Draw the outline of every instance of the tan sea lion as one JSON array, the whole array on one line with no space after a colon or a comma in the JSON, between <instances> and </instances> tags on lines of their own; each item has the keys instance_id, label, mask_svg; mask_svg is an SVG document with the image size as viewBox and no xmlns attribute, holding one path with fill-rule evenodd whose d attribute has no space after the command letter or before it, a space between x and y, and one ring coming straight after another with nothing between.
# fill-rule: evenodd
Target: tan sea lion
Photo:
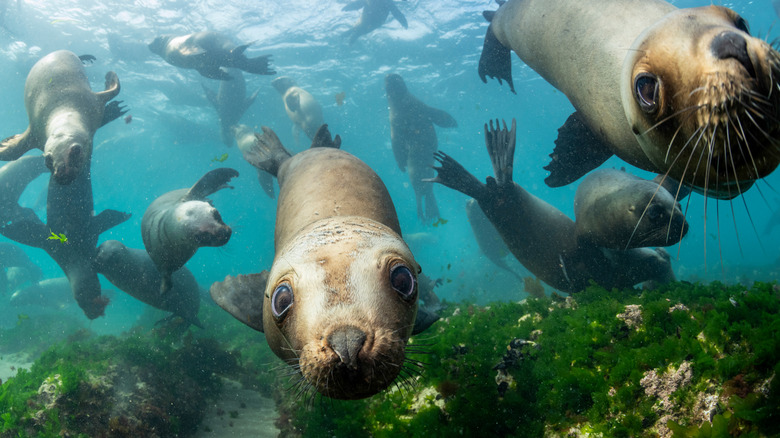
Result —
<instances>
[{"instance_id":1,"label":"tan sea lion","mask_svg":"<svg viewBox=\"0 0 780 438\"><path fill-rule=\"evenodd\" d=\"M324 123L321 106L315 98L307 91L297 86L294 80L286 76L282 76L273 80L272 84L282 97L287 115L294 124L294 133L297 139L297 134L298 130L303 131L311 141L316 134L317 131Z\"/></svg>"},{"instance_id":2,"label":"tan sea lion","mask_svg":"<svg viewBox=\"0 0 780 438\"><path fill-rule=\"evenodd\" d=\"M415 192L418 216L424 222L431 222L440 217L432 186L422 180L433 177L433 155L439 147L434 124L443 127L457 127L457 121L445 111L428 106L410 93L402 77L397 74L388 74L385 78L385 86L388 99L392 149L398 165L402 171L408 171L411 184Z\"/></svg>"},{"instance_id":3,"label":"tan sea lion","mask_svg":"<svg viewBox=\"0 0 780 438\"><path fill-rule=\"evenodd\" d=\"M244 158L248 160L248 157L251 157L256 139L256 135L252 129L247 126L242 124L232 126L231 131L235 138L236 143ZM260 169L257 169L258 175L258 180L263 190L271 199L275 198L273 175L270 174Z\"/></svg>"},{"instance_id":4,"label":"tan sea lion","mask_svg":"<svg viewBox=\"0 0 780 438\"><path fill-rule=\"evenodd\" d=\"M125 113L119 101L109 102L121 91L117 75L112 70L106 74L105 91L92 93L81 59L90 60L95 59L88 54L81 58L68 51L62 50L50 53L42 58L30 70L25 83L25 104L30 124L24 132L5 139L0 144L0 160L15 160L31 149L37 148L43 150L46 166L52 171L55 182L68 185L79 173L83 172L91 158L93 137L97 129Z\"/></svg>"},{"instance_id":5,"label":"tan sea lion","mask_svg":"<svg viewBox=\"0 0 780 438\"><path fill-rule=\"evenodd\" d=\"M688 230L688 224L675 197L656 181L642 179L621 170L611 169L599 169L588 174L577 187L574 203L575 218L578 241L583 244L622 250L632 248L656 246L668 246L679 242Z\"/></svg>"},{"instance_id":6,"label":"tan sea lion","mask_svg":"<svg viewBox=\"0 0 780 438\"><path fill-rule=\"evenodd\" d=\"M264 126L250 162L276 176L280 185L274 241L276 254L270 272L234 277L213 284L210 291L213 299L236 318L255 329L264 332L268 343L277 356L300 371L308 388L313 387L323 395L340 399L357 399L371 396L390 385L404 366L406 343L411 333L421 331L436 319L420 319L426 312L418 312L418 275L420 268L403 240L395 209L386 187L376 173L356 157L338 149L340 138L332 139L324 124L313 141L312 148L291 157L273 132Z\"/></svg>"},{"instance_id":7,"label":"tan sea lion","mask_svg":"<svg viewBox=\"0 0 780 438\"><path fill-rule=\"evenodd\" d=\"M247 58L243 53L252 43L237 46L226 36L220 33L211 31L203 31L191 34L179 36L164 35L156 37L148 46L151 51L161 57L171 65L182 68L194 69L207 78L222 80L231 80L232 76L227 72L225 68L236 68L253 74L272 75L277 73L270 68L270 55L261 56L253 58Z\"/></svg>"},{"instance_id":8,"label":"tan sea lion","mask_svg":"<svg viewBox=\"0 0 780 438\"><path fill-rule=\"evenodd\" d=\"M159 197L147 208L142 219L141 227L143 242L146 249L162 276L160 291L164 293L171 289L171 275L185 264L196 252L202 246L216 247L224 245L228 242L233 230L224 223L218 211L206 197L223 188L230 187L226 184L233 178L238 176L238 172L230 168L218 168L207 173L190 188L171 191Z\"/></svg>"},{"instance_id":9,"label":"tan sea lion","mask_svg":"<svg viewBox=\"0 0 780 438\"><path fill-rule=\"evenodd\" d=\"M490 23L478 69L483 82L489 76L512 83L510 49L539 74L568 97L576 111L559 131L546 183L554 187L573 182L614 154L632 165L679 180L707 196L729 200L750 188L755 180L769 175L780 164L780 99L776 80L780 75L780 55L767 42L750 36L745 20L731 10L720 6L680 9L660 0L603 0L589 1L511 0L484 14Z\"/></svg>"},{"instance_id":10,"label":"tan sea lion","mask_svg":"<svg viewBox=\"0 0 780 438\"><path fill-rule=\"evenodd\" d=\"M349 36L349 43L352 44L361 36L367 34L383 25L387 20L388 14L392 14L395 19L406 29L408 25L406 18L400 11L395 4L393 0L357 0L349 3L341 9L344 11L350 11L362 9L361 15L355 25L344 33L343 36Z\"/></svg>"}]
</instances>

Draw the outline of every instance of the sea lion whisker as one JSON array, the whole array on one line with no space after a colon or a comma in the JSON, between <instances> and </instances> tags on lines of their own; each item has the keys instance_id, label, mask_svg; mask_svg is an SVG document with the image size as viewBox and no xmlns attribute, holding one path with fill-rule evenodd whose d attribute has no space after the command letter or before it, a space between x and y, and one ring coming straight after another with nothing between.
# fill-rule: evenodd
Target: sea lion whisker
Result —
<instances>
[{"instance_id":1,"label":"sea lion whisker","mask_svg":"<svg viewBox=\"0 0 780 438\"><path fill-rule=\"evenodd\" d=\"M696 105L684 108L662 119L638 135L642 136L646 134L673 118L686 112L691 112L699 109L707 105Z\"/></svg>"},{"instance_id":2,"label":"sea lion whisker","mask_svg":"<svg viewBox=\"0 0 780 438\"><path fill-rule=\"evenodd\" d=\"M660 182L653 193L653 194L646 204L628 240L624 249L627 250L630 248L630 244L635 234L638 229L639 225L644 217L656 195L659 191L662 186L663 180L665 179L666 175L665 175ZM670 227L672 222L673 212L670 218ZM668 232L667 234L667 241L668 239Z\"/></svg>"}]
</instances>

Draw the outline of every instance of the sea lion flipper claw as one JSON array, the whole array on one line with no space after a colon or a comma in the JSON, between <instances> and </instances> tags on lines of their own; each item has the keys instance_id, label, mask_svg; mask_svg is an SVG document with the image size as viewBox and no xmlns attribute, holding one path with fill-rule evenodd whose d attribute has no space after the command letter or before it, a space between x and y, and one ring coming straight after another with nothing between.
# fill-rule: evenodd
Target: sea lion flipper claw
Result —
<instances>
[{"instance_id":1,"label":"sea lion flipper claw","mask_svg":"<svg viewBox=\"0 0 780 438\"><path fill-rule=\"evenodd\" d=\"M241 322L258 331L263 332L263 308L264 292L268 278L268 270L260 273L247 275L239 275L234 277L228 276L221 282L214 282L210 288L210 295L217 304Z\"/></svg>"},{"instance_id":2,"label":"sea lion flipper claw","mask_svg":"<svg viewBox=\"0 0 780 438\"><path fill-rule=\"evenodd\" d=\"M609 147L596 137L592 131L582 122L579 112L574 112L559 130L554 150L550 155L551 161L544 169L549 171L550 175L544 180L549 187L561 187L575 181L602 164L613 155Z\"/></svg>"},{"instance_id":3,"label":"sea lion flipper claw","mask_svg":"<svg viewBox=\"0 0 780 438\"><path fill-rule=\"evenodd\" d=\"M438 167L433 167L437 173L436 177L428 179L423 179L423 181L439 183L476 199L483 199L485 192L485 186L474 176L465 169L461 164L442 151L438 151L434 154L434 158L442 165Z\"/></svg>"}]
</instances>

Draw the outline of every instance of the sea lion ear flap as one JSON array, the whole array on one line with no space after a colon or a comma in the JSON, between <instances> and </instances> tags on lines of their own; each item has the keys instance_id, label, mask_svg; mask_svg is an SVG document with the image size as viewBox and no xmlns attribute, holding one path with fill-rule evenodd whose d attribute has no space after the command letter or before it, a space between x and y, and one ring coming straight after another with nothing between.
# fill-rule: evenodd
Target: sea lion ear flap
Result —
<instances>
[{"instance_id":1,"label":"sea lion ear flap","mask_svg":"<svg viewBox=\"0 0 780 438\"><path fill-rule=\"evenodd\" d=\"M209 195L223 188L233 188L227 184L231 179L238 176L239 174L235 169L229 168L219 168L210 171L202 177L191 187L186 196L187 199L204 199Z\"/></svg>"},{"instance_id":2,"label":"sea lion ear flap","mask_svg":"<svg viewBox=\"0 0 780 438\"><path fill-rule=\"evenodd\" d=\"M235 277L227 276L223 282L214 282L210 288L210 295L217 304L241 322L258 331L263 332L263 311L264 293L269 274L267 270L256 274L244 275L239 275Z\"/></svg>"},{"instance_id":3,"label":"sea lion ear flap","mask_svg":"<svg viewBox=\"0 0 780 438\"><path fill-rule=\"evenodd\" d=\"M412 335L416 335L423 332L431 326L435 322L439 319L439 316L435 313L428 310L422 307L418 307L413 329L412 330Z\"/></svg>"},{"instance_id":4,"label":"sea lion ear flap","mask_svg":"<svg viewBox=\"0 0 780 438\"><path fill-rule=\"evenodd\" d=\"M312 142L311 148L324 147L336 148L336 149L340 148L341 142L340 136L336 134L335 138L331 139L331 134L328 128L328 124L323 124L317 131L314 138Z\"/></svg>"}]
</instances>

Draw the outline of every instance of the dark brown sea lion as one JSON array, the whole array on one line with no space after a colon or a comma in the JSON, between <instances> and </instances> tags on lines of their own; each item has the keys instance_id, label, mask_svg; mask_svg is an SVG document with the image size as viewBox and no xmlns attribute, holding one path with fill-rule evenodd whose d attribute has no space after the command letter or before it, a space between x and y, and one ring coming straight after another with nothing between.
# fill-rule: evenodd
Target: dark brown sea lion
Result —
<instances>
[{"instance_id":1,"label":"dark brown sea lion","mask_svg":"<svg viewBox=\"0 0 780 438\"><path fill-rule=\"evenodd\" d=\"M590 1L508 0L496 11L485 12L489 25L478 70L483 82L488 76L507 81L512 88L510 49L516 52L523 61L568 97L576 110L560 131L546 181L553 188L573 182L614 154L636 167L673 177L709 197L730 199L746 191L756 180L770 174L780 164L780 95L777 80L780 75L780 55L768 43L749 34L745 20L732 10L719 6L679 9L661 0L600 0Z\"/></svg>"},{"instance_id":2,"label":"dark brown sea lion","mask_svg":"<svg viewBox=\"0 0 780 438\"><path fill-rule=\"evenodd\" d=\"M352 44L361 36L367 34L383 25L387 20L388 14L392 13L393 17L405 28L409 28L405 17L396 6L393 0L357 0L351 2L342 8L342 11L350 11L362 9L361 15L356 24L342 35L349 36L349 43Z\"/></svg>"},{"instance_id":3,"label":"dark brown sea lion","mask_svg":"<svg viewBox=\"0 0 780 438\"><path fill-rule=\"evenodd\" d=\"M204 85L202 85L208 99L216 109L220 124L220 131L222 140L225 145L229 147L233 145L234 141L234 137L232 134L232 127L238 123L245 112L254 102L259 92L259 89L249 96L246 96L246 82L240 70L234 69L229 69L228 72L233 79L228 81L221 81L217 93Z\"/></svg>"},{"instance_id":4,"label":"dark brown sea lion","mask_svg":"<svg viewBox=\"0 0 780 438\"><path fill-rule=\"evenodd\" d=\"M25 104L30 124L24 132L5 139L0 144L0 160L15 160L31 149L37 148L43 150L47 168L52 169L54 180L61 184L68 184L87 168L91 159L93 137L97 129L125 113L119 101L109 102L121 91L117 75L111 71L106 74L105 91L92 93L80 58L71 52L62 50L47 54L32 67L25 82ZM87 54L85 59L95 59Z\"/></svg>"},{"instance_id":5,"label":"dark brown sea lion","mask_svg":"<svg viewBox=\"0 0 780 438\"><path fill-rule=\"evenodd\" d=\"M340 138L332 139L324 124L309 150L290 156L271 129L264 127L250 162L276 176L280 185L275 232L275 257L270 272L232 277L212 285L210 294L218 304L247 325L264 333L271 348L278 356L301 372L307 383L325 396L342 399L357 399L371 396L391 384L404 366L406 344L410 335L427 327L435 318L415 326L425 312L418 312L418 275L420 268L403 240L395 209L386 188L376 173L354 156L338 149Z\"/></svg>"},{"instance_id":6,"label":"dark brown sea lion","mask_svg":"<svg viewBox=\"0 0 780 438\"><path fill-rule=\"evenodd\" d=\"M253 74L272 75L277 73L270 68L270 55L248 58L243 54L250 44L236 46L231 39L220 33L209 31L203 31L187 35L177 36L164 35L157 37L148 45L149 49L170 64L177 67L197 70L204 77L221 80L229 80L233 77L227 72L225 68L236 68Z\"/></svg>"}]
</instances>

